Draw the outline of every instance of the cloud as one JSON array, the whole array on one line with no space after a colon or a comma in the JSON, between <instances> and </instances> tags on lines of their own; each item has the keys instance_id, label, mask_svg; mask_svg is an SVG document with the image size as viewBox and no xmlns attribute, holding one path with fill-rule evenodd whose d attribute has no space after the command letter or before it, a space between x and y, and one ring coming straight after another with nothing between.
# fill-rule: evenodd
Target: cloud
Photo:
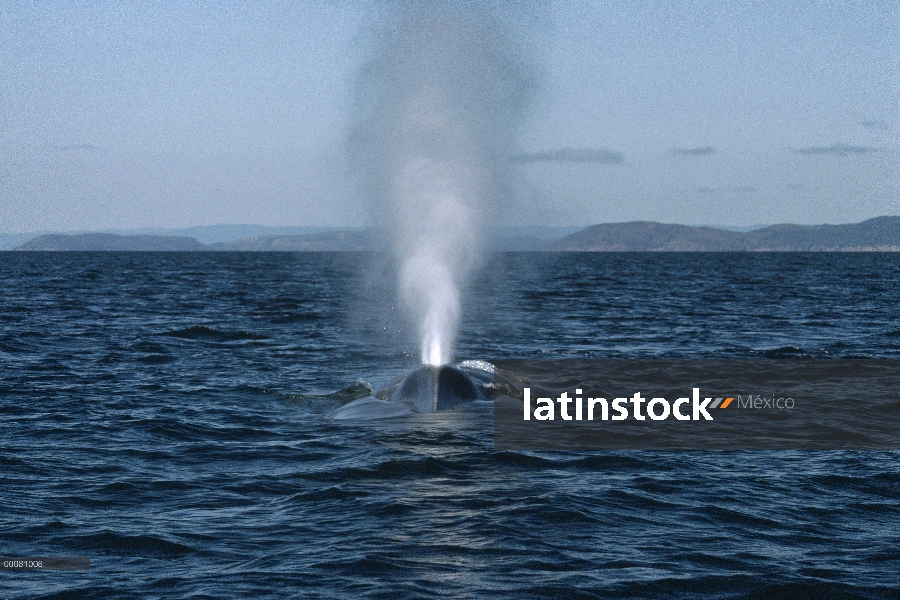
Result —
<instances>
[{"instance_id":1,"label":"cloud","mask_svg":"<svg viewBox=\"0 0 900 600\"><path fill-rule=\"evenodd\" d=\"M512 155L511 160L519 162L579 162L605 164L617 164L623 162L624 158L623 153L604 149L588 148L575 149L563 148L563 149Z\"/></svg>"},{"instance_id":2,"label":"cloud","mask_svg":"<svg viewBox=\"0 0 900 600\"><path fill-rule=\"evenodd\" d=\"M813 146L795 149L793 151L798 154L807 155L824 155L845 156L866 154L880 152L880 149L867 146L860 146L848 145L839 143L829 146Z\"/></svg>"},{"instance_id":3,"label":"cloud","mask_svg":"<svg viewBox=\"0 0 900 600\"><path fill-rule=\"evenodd\" d=\"M717 152L717 149L711 146L706 146L702 147L675 148L671 152L672 155L679 156L706 156L711 155Z\"/></svg>"},{"instance_id":4,"label":"cloud","mask_svg":"<svg viewBox=\"0 0 900 600\"><path fill-rule=\"evenodd\" d=\"M890 132L891 129L887 122L880 120L868 120L864 121L860 121L860 125L866 128L880 131L885 132Z\"/></svg>"}]
</instances>

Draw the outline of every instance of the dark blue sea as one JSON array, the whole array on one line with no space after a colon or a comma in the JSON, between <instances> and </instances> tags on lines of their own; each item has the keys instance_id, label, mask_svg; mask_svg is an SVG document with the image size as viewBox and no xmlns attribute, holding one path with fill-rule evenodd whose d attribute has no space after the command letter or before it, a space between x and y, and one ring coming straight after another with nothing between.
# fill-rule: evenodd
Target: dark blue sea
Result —
<instances>
[{"instance_id":1,"label":"dark blue sea","mask_svg":"<svg viewBox=\"0 0 900 600\"><path fill-rule=\"evenodd\" d=\"M5 253L0 253L0 550L3 556L88 556L90 571L0 571L0 598L900 598L900 452L500 452L493 448L491 407L363 422L330 420L328 413L416 366L419 352L393 298L390 272L378 256L348 253ZM490 255L467 291L456 361L510 358L900 358L900 254L640 254L511 253Z\"/></svg>"}]
</instances>

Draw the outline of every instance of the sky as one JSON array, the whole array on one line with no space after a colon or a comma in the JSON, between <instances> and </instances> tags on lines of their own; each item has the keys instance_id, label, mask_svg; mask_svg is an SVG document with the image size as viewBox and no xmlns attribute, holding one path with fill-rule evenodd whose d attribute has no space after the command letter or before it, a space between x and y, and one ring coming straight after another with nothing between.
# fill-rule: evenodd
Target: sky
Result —
<instances>
[{"instance_id":1,"label":"sky","mask_svg":"<svg viewBox=\"0 0 900 600\"><path fill-rule=\"evenodd\" d=\"M790 222L808 224L853 222L880 215L900 215L900 2L863 2L582 2L534 3L536 26L519 32L523 57L533 68L535 91L517 131L518 146L509 149L517 181L503 221L515 225L577 226L633 220L735 226ZM303 226L363 226L371 222L370 212L352 177L346 155L360 70L370 58L374 3L352 2L120 2L3 2L0 6L0 233L196 226L226 223Z\"/></svg>"}]
</instances>

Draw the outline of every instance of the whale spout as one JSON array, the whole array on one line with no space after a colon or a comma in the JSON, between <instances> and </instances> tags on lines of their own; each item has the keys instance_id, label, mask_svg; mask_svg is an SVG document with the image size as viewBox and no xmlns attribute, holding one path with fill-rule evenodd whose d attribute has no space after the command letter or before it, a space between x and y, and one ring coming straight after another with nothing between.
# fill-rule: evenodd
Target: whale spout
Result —
<instances>
[{"instance_id":1,"label":"whale spout","mask_svg":"<svg viewBox=\"0 0 900 600\"><path fill-rule=\"evenodd\" d=\"M391 396L391 402L400 402L408 405L418 412L427 413L451 409L460 404L481 399L480 386L468 375L458 368L448 365L433 366L425 365L408 374L400 383Z\"/></svg>"}]
</instances>

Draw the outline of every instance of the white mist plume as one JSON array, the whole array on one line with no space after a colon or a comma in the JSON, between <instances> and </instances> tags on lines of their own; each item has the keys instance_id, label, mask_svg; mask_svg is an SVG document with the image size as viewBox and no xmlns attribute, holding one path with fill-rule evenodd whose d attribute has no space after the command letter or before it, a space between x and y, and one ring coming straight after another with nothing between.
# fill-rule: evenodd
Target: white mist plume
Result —
<instances>
[{"instance_id":1,"label":"white mist plume","mask_svg":"<svg viewBox=\"0 0 900 600\"><path fill-rule=\"evenodd\" d=\"M381 228L391 235L391 248L397 261L400 298L418 325L423 363L437 365L450 361L459 324L462 287L478 260L484 221L497 216L496 206L508 191L508 158L515 150L515 131L532 88L519 34L529 27L539 13L532 4L461 2L402 2L387 5L373 39L373 56L360 74L355 120L351 138L352 158L364 193L371 197Z\"/></svg>"}]
</instances>

